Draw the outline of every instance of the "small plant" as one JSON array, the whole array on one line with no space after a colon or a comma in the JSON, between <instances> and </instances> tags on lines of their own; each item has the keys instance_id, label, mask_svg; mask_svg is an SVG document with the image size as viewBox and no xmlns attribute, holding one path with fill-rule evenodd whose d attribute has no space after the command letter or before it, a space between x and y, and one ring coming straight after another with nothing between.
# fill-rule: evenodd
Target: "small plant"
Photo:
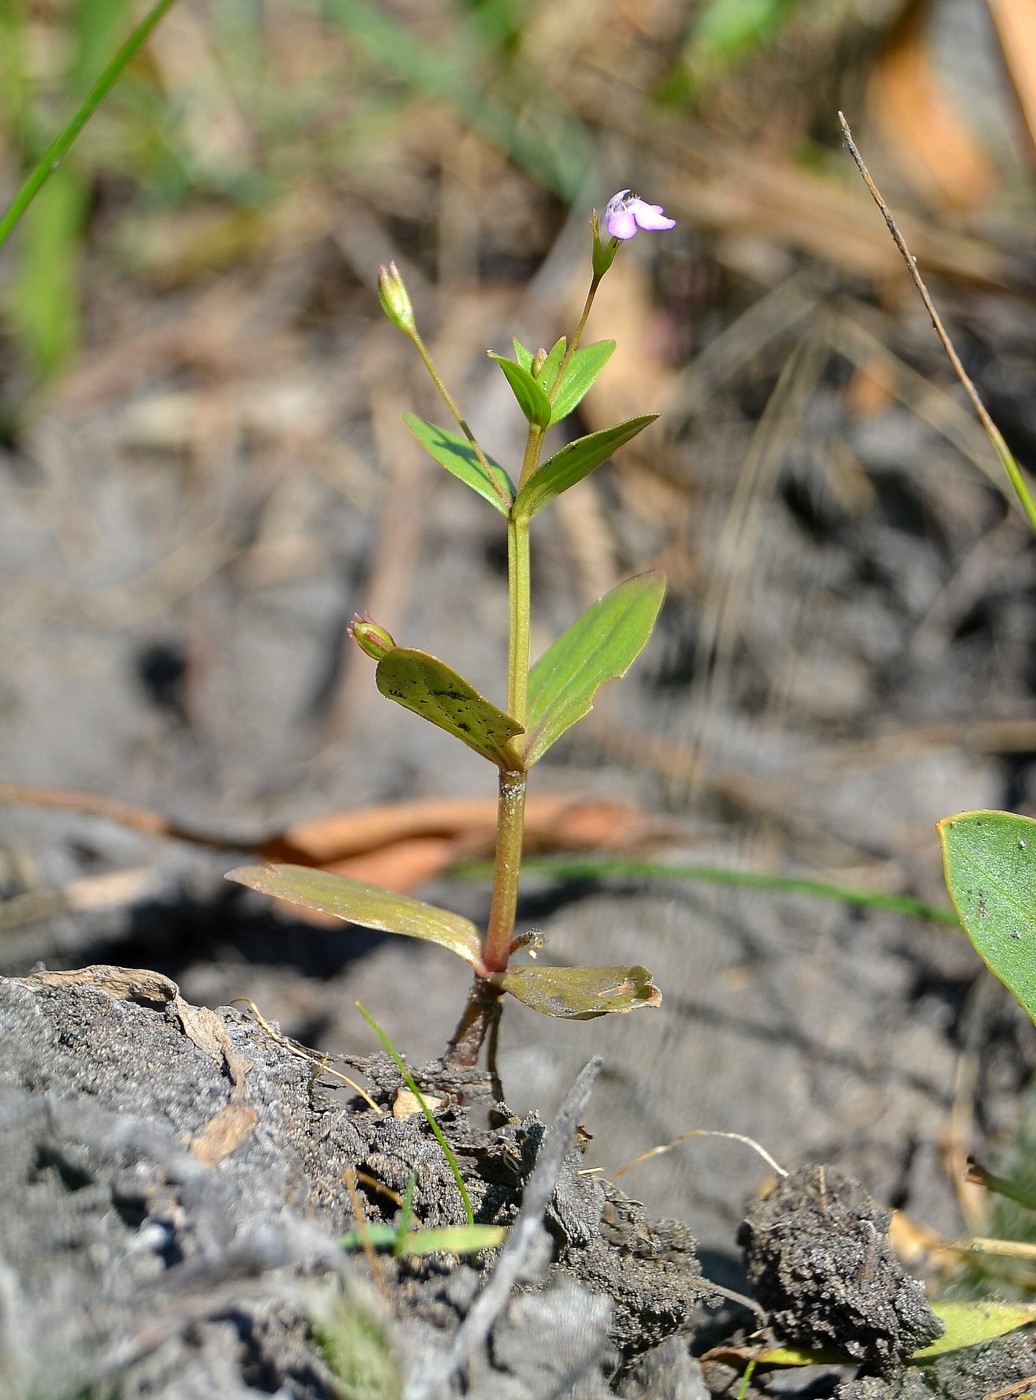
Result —
<instances>
[{"instance_id":1,"label":"small plant","mask_svg":"<svg viewBox=\"0 0 1036 1400\"><path fill-rule=\"evenodd\" d=\"M514 358L488 352L500 367L529 427L517 480L486 455L444 385L419 334L409 296L395 264L380 270L379 295L384 314L412 341L460 430L460 435L407 413L406 426L432 457L506 518L508 543L509 635L506 709L501 710L442 661L425 652L401 646L371 618L356 616L351 629L354 642L377 663L376 683L382 694L453 735L498 768L499 789L495 866L486 932L460 915L357 880L294 865L247 867L230 872L228 878L279 898L364 926L435 942L469 962L475 975L466 1006L449 1046L451 1063L473 1065L506 993L543 1014L578 1020L660 1004L661 996L644 967L511 967L512 954L523 948L536 953L537 936L515 934L528 771L566 731L587 714L602 683L623 676L649 639L665 594L663 576L650 572L622 583L590 607L530 666L530 524L539 511L606 461L616 449L647 427L657 415L642 415L573 441L543 460L546 432L576 408L610 358L615 342L580 343L596 293L621 244L641 230L666 230L675 225L661 210L624 190L610 199L604 214L605 237L595 210L592 216L592 281L573 337L534 352L514 339Z\"/></svg>"}]
</instances>

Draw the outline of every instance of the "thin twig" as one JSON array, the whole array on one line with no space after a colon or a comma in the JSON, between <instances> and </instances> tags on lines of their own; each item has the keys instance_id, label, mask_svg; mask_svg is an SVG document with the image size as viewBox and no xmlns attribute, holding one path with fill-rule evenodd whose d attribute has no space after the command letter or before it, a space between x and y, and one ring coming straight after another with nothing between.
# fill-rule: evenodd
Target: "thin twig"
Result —
<instances>
[{"instance_id":1,"label":"thin twig","mask_svg":"<svg viewBox=\"0 0 1036 1400\"><path fill-rule=\"evenodd\" d=\"M882 215L933 324L934 329L960 382L1002 463L1029 521L1030 526L1036 534L1036 505L1019 467L999 430L985 407L953 346L916 265L916 260L910 252L890 210L872 178L855 144L843 113L839 112L838 116L845 144Z\"/></svg>"}]
</instances>

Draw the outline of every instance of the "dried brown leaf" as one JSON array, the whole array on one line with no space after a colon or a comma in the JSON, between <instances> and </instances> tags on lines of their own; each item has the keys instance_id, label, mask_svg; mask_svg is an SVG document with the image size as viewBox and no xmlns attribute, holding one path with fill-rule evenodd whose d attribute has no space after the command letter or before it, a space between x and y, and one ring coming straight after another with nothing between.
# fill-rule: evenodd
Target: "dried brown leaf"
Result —
<instances>
[{"instance_id":1,"label":"dried brown leaf","mask_svg":"<svg viewBox=\"0 0 1036 1400\"><path fill-rule=\"evenodd\" d=\"M258 1120L258 1114L251 1108L239 1103L231 1103L209 1120L202 1132L190 1141L190 1152L205 1166L212 1166L231 1154L253 1130Z\"/></svg>"}]
</instances>

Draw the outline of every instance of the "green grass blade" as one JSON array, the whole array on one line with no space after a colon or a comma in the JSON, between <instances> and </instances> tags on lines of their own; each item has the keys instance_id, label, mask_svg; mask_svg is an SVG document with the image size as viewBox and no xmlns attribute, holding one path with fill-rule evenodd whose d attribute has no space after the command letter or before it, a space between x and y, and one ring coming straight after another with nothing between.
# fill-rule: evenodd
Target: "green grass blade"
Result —
<instances>
[{"instance_id":1,"label":"green grass blade","mask_svg":"<svg viewBox=\"0 0 1036 1400\"><path fill-rule=\"evenodd\" d=\"M404 1061L376 1020L358 1000L356 1006L360 1013L374 1031L381 1043L396 1065L410 1090L414 1095L433 1133L441 1146L452 1171L462 1199L469 1227L475 1225L473 1210L454 1154L425 1099L408 1070Z\"/></svg>"},{"instance_id":2,"label":"green grass blade","mask_svg":"<svg viewBox=\"0 0 1036 1400\"><path fill-rule=\"evenodd\" d=\"M396 1226L374 1222L366 1225L363 1230L351 1230L339 1238L339 1245L345 1250L358 1250L366 1243L376 1249L390 1249L399 1257L418 1257L429 1253L442 1252L457 1254L476 1253L502 1245L508 1234L507 1227L486 1225L431 1227L408 1232L400 1238Z\"/></svg>"},{"instance_id":3,"label":"green grass blade","mask_svg":"<svg viewBox=\"0 0 1036 1400\"><path fill-rule=\"evenodd\" d=\"M528 856L523 862L523 874L537 873L563 881L596 881L605 878L650 881L676 880L803 895L853 906L875 908L953 927L959 927L959 918L952 909L928 904L913 896L866 890L807 877L737 870L705 865L672 865L661 862L609 857L574 857ZM462 878L486 878L493 868L488 862L466 862L454 867L453 874Z\"/></svg>"},{"instance_id":4,"label":"green grass blade","mask_svg":"<svg viewBox=\"0 0 1036 1400\"><path fill-rule=\"evenodd\" d=\"M57 170L27 215L19 248L17 269L11 284L9 308L11 326L16 329L35 371L44 376L52 374L71 359L79 343L81 238L88 202L88 191L85 181L69 167Z\"/></svg>"},{"instance_id":5,"label":"green grass blade","mask_svg":"<svg viewBox=\"0 0 1036 1400\"><path fill-rule=\"evenodd\" d=\"M90 89L76 113L39 159L8 209L0 219L0 247L5 242L23 214L67 153L87 122L110 91L128 64L176 0L158 0L114 56Z\"/></svg>"}]
</instances>

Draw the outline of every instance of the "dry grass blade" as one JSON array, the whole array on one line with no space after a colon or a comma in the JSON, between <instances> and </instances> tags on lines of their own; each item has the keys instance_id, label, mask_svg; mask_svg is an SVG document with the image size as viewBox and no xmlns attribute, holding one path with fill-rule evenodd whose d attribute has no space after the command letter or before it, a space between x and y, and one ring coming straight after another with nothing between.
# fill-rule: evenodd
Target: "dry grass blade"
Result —
<instances>
[{"instance_id":1,"label":"dry grass blade","mask_svg":"<svg viewBox=\"0 0 1036 1400\"><path fill-rule=\"evenodd\" d=\"M843 114L838 114L846 146L882 215L927 311L937 336L958 378L989 438L1014 488L1032 529L1036 533L1036 505L1020 470L1001 433L993 421L959 358L918 270L916 258L911 254L892 214L871 176L853 140L850 129Z\"/></svg>"},{"instance_id":2,"label":"dry grass blade","mask_svg":"<svg viewBox=\"0 0 1036 1400\"><path fill-rule=\"evenodd\" d=\"M348 1076L330 1067L329 1062L332 1057L312 1051L298 1042L282 1034L267 1022L251 999L241 997L233 998L230 1004L242 1004L247 1006L265 1033L274 1041L295 1056L305 1060L316 1069L312 1082L325 1073L345 1083L357 1093L377 1115L383 1115L384 1111L364 1089Z\"/></svg>"}]
</instances>

